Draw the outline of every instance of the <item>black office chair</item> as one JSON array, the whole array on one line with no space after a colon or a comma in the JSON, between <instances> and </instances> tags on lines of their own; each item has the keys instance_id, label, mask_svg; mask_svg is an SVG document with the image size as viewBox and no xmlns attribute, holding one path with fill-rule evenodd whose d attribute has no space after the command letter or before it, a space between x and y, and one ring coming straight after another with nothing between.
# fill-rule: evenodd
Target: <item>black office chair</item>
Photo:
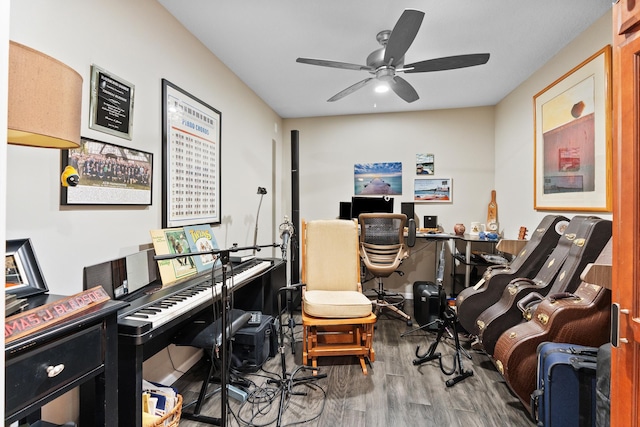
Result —
<instances>
[{"instance_id":1,"label":"black office chair","mask_svg":"<svg viewBox=\"0 0 640 427\"><path fill-rule=\"evenodd\" d=\"M210 363L202 383L197 400L183 405L182 418L219 426L222 419L205 416L200 414L203 405L206 399L219 391L219 388L207 394L209 383L215 380L216 370L220 373L222 369L229 369L221 364L221 357L214 350L222 345L222 318L218 319L212 322L193 323L181 333L177 335L173 341L175 345L193 347L203 349ZM251 318L251 313L236 309L229 309L226 337L231 340L235 333L247 324ZM190 412L184 410L195 405L194 410ZM230 360L230 351L225 359Z\"/></svg>"},{"instance_id":2,"label":"black office chair","mask_svg":"<svg viewBox=\"0 0 640 427\"><path fill-rule=\"evenodd\" d=\"M406 298L400 293L390 292L384 289L383 278L388 277L395 272L402 274L398 269L403 260L409 257L409 248L415 245L416 233L416 225L413 219L407 220L406 214L380 213L367 213L359 215L360 231L360 254L366 269L374 275L378 285L375 291L375 310L377 314L384 309L388 309L405 319L408 326L412 325L411 317L402 310ZM405 226L407 226L407 236L405 240Z\"/></svg>"}]
</instances>

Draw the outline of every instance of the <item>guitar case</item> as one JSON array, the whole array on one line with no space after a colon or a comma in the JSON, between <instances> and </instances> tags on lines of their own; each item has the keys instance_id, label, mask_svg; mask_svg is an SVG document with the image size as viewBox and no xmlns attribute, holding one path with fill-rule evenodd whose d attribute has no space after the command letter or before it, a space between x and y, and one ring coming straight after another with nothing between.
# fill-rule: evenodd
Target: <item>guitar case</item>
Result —
<instances>
[{"instance_id":1,"label":"guitar case","mask_svg":"<svg viewBox=\"0 0 640 427\"><path fill-rule=\"evenodd\" d=\"M463 289L456 298L456 305L459 323L466 331L473 335L479 335L479 330L475 321L481 313L499 300L505 288L511 280L522 277L527 278L533 278L543 266L545 261L555 247L562 232L560 227L570 220L560 215L546 215L533 233L530 239L510 264L502 269L489 267L482 278L475 286Z\"/></svg>"},{"instance_id":2,"label":"guitar case","mask_svg":"<svg viewBox=\"0 0 640 427\"><path fill-rule=\"evenodd\" d=\"M596 217L576 216L570 222L544 266L533 279L518 278L509 283L498 302L481 313L476 322L480 331L478 336L483 348L488 355L493 356L496 342L505 330L529 318L534 310L526 305L530 303L542 300L548 293L574 292L580 284L580 275L588 263L593 263L611 237L611 221Z\"/></svg>"},{"instance_id":3,"label":"guitar case","mask_svg":"<svg viewBox=\"0 0 640 427\"><path fill-rule=\"evenodd\" d=\"M611 292L602 286L582 282L574 293L565 292L548 296L539 303L531 320L516 325L506 330L497 341L494 354L495 364L512 390L527 408L530 403L530 397L536 386L536 347L544 342L569 343L592 347L598 347L609 341L610 325Z\"/></svg>"}]
</instances>

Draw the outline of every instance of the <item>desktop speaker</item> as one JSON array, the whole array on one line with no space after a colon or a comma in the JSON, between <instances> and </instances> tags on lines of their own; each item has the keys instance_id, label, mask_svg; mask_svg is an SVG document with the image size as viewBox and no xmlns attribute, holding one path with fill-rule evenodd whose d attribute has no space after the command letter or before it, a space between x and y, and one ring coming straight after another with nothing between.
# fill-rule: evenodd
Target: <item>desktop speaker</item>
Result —
<instances>
[{"instance_id":1,"label":"desktop speaker","mask_svg":"<svg viewBox=\"0 0 640 427\"><path fill-rule=\"evenodd\" d=\"M351 202L340 202L339 220L340 219L348 220L352 219L351 212Z\"/></svg>"},{"instance_id":2,"label":"desktop speaker","mask_svg":"<svg viewBox=\"0 0 640 427\"><path fill-rule=\"evenodd\" d=\"M431 229L438 228L438 217L436 216L424 216L423 226L421 227Z\"/></svg>"},{"instance_id":3,"label":"desktop speaker","mask_svg":"<svg viewBox=\"0 0 640 427\"><path fill-rule=\"evenodd\" d=\"M407 220L412 219L414 219L415 215L414 204L413 202L402 202L401 205L401 213L406 215L407 216Z\"/></svg>"}]
</instances>

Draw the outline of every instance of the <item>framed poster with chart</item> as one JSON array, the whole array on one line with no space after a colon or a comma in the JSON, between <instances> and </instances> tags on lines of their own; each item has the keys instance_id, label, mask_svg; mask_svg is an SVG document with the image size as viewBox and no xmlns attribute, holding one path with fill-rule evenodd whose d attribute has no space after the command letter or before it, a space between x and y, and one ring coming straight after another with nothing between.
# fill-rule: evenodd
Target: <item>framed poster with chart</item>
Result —
<instances>
[{"instance_id":1,"label":"framed poster with chart","mask_svg":"<svg viewBox=\"0 0 640 427\"><path fill-rule=\"evenodd\" d=\"M162 222L163 228L178 227L201 224L220 224L221 217L221 113L163 78L162 82L163 118L163 139Z\"/></svg>"}]
</instances>

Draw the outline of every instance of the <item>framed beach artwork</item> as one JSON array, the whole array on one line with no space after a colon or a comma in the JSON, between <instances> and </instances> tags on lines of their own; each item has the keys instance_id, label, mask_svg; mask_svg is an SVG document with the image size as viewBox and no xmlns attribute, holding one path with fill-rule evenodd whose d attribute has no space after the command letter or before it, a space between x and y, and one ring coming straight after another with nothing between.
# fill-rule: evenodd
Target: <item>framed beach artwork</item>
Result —
<instances>
[{"instance_id":1,"label":"framed beach artwork","mask_svg":"<svg viewBox=\"0 0 640 427\"><path fill-rule=\"evenodd\" d=\"M414 182L414 202L421 202L449 203L452 202L452 178L417 178Z\"/></svg>"},{"instance_id":2,"label":"framed beach artwork","mask_svg":"<svg viewBox=\"0 0 640 427\"><path fill-rule=\"evenodd\" d=\"M355 195L402 195L402 162L384 162L382 163L359 163L354 165L354 191Z\"/></svg>"},{"instance_id":3,"label":"framed beach artwork","mask_svg":"<svg viewBox=\"0 0 640 427\"><path fill-rule=\"evenodd\" d=\"M435 171L434 154L422 154L418 153L420 154L416 154L416 175L434 175Z\"/></svg>"},{"instance_id":4,"label":"framed beach artwork","mask_svg":"<svg viewBox=\"0 0 640 427\"><path fill-rule=\"evenodd\" d=\"M534 96L535 152L534 175L535 190L534 195L534 207L538 210L583 211L611 211L611 104L610 93L611 46L606 46Z\"/></svg>"}]
</instances>

